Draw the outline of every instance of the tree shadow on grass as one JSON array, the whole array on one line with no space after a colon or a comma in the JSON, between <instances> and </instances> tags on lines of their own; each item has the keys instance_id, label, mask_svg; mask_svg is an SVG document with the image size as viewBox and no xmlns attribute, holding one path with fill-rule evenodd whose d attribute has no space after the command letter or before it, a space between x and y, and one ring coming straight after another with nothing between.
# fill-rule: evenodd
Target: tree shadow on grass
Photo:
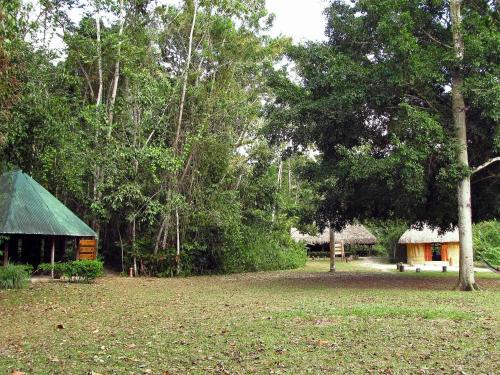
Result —
<instances>
[{"instance_id":1,"label":"tree shadow on grass","mask_svg":"<svg viewBox=\"0 0 500 375\"><path fill-rule=\"evenodd\" d=\"M458 274L444 277L442 276L434 276L404 275L396 273L352 272L325 273L307 273L287 274L282 277L275 277L267 280L266 285L279 287L306 288L310 287L314 289L321 288L360 289L378 290L382 289L393 290L412 290L427 291L440 290L449 291L453 290L457 283ZM500 291L500 279L479 279L482 290Z\"/></svg>"}]
</instances>

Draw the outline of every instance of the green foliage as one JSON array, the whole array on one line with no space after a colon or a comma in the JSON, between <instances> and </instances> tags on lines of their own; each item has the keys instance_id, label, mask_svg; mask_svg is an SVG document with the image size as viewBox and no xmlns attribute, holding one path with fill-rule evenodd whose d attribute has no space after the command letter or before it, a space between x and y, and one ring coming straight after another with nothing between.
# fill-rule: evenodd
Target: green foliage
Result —
<instances>
[{"instance_id":1,"label":"green foliage","mask_svg":"<svg viewBox=\"0 0 500 375\"><path fill-rule=\"evenodd\" d=\"M263 229L258 230L251 228L243 236L243 244L241 249L232 249L224 254L222 261L224 271L229 273L236 272L261 271L296 268L304 266L307 259L307 253L305 248L302 244L294 242L289 236L281 235Z\"/></svg>"},{"instance_id":2,"label":"green foliage","mask_svg":"<svg viewBox=\"0 0 500 375\"><path fill-rule=\"evenodd\" d=\"M92 282L98 277L103 275L104 271L103 262L98 260L76 260L69 262L56 262L54 265L54 271L55 277L66 276L69 282ZM46 272L51 272L53 266L49 263L43 263L38 266L39 270Z\"/></svg>"},{"instance_id":3,"label":"green foliage","mask_svg":"<svg viewBox=\"0 0 500 375\"><path fill-rule=\"evenodd\" d=\"M311 167L308 177L317 193L316 221L324 224L332 219L337 228L355 219L379 218L383 220L401 218L411 223L426 222L445 228L457 223L456 189L458 181L471 172L456 161L457 149L451 111L451 96L448 87L456 64L452 47L450 24L442 21L447 17L449 2L439 1L359 0L349 4L336 0L331 2L325 11L327 43L310 43L289 48L288 55L294 62L299 79L292 82L283 70L269 73L269 83L274 87L275 97L266 108L269 124L266 129L269 139L279 143L291 141L295 146L312 147L319 151L317 167ZM463 2L465 50L464 66L470 165L477 166L498 154L498 81L493 82L498 73L498 62L494 56L498 51L499 27L497 10L485 0L472 3ZM499 188L498 165L494 164L471 177L474 221L496 217L499 211L497 192Z\"/></svg>"},{"instance_id":4,"label":"green foliage","mask_svg":"<svg viewBox=\"0 0 500 375\"><path fill-rule=\"evenodd\" d=\"M484 259L494 266L500 266L500 221L486 221L484 222L478 223L473 226L473 235L475 255L479 260Z\"/></svg>"},{"instance_id":5,"label":"green foliage","mask_svg":"<svg viewBox=\"0 0 500 375\"><path fill-rule=\"evenodd\" d=\"M408 226L403 222L399 220L369 220L364 223L375 236L377 238L377 242L374 247L374 249L378 254L394 258L398 244L399 239L408 228Z\"/></svg>"},{"instance_id":6,"label":"green foliage","mask_svg":"<svg viewBox=\"0 0 500 375\"><path fill-rule=\"evenodd\" d=\"M0 267L0 289L20 289L25 288L28 286L30 274L32 270L32 267L28 265L18 265L10 264L6 266Z\"/></svg>"}]
</instances>

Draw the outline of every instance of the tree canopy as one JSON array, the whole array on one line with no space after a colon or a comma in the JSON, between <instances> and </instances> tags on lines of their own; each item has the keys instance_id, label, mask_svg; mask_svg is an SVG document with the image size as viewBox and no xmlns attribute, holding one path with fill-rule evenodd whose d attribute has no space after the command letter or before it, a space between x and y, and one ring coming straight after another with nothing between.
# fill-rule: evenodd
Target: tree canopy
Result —
<instances>
[{"instance_id":1,"label":"tree canopy","mask_svg":"<svg viewBox=\"0 0 500 375\"><path fill-rule=\"evenodd\" d=\"M410 224L424 222L445 228L457 223L456 183L465 175L472 172L456 161L457 144L454 135L450 88L452 72L457 63L452 46L451 25L448 1L361 0L354 2L332 1L325 12L327 19L326 42L289 47L288 54L298 76L298 81L289 80L285 70L277 71L269 80L274 89L275 99L267 108L269 138L275 141L292 140L297 148L312 147L320 152L319 163L312 163L306 175L318 185L318 212L324 223L331 219L338 227L357 218L402 218ZM499 90L497 57L499 45L498 12L495 1L472 1L463 4L463 29L466 49L464 58L465 86L464 93L467 106L469 159L472 169L499 154L500 129L498 124ZM499 216L498 179L499 166L497 162L472 175L474 220L478 221Z\"/></svg>"}]
</instances>

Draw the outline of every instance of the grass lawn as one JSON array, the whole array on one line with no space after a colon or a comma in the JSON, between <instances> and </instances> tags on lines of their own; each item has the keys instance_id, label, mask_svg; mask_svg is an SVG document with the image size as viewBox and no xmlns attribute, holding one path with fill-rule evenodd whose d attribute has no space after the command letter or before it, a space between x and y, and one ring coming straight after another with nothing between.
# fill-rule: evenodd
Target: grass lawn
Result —
<instances>
[{"instance_id":1,"label":"grass lawn","mask_svg":"<svg viewBox=\"0 0 500 375\"><path fill-rule=\"evenodd\" d=\"M483 291L476 294L452 291L457 275L452 273L445 274L381 272L362 268L358 263L339 264L337 274L328 274L328 261L313 261L301 270L221 276L168 279L133 279L114 277L103 278L95 284L38 283L25 291L0 291L0 374L9 374L15 368L30 374L84 374L91 371L103 374L270 373L358 373L489 374L500 373L500 277L478 275Z\"/></svg>"}]
</instances>

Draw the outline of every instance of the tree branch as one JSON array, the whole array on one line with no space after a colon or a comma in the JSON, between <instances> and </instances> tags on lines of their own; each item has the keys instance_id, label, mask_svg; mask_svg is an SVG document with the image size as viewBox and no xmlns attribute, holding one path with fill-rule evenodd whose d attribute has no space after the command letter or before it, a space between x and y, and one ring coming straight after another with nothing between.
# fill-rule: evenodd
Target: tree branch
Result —
<instances>
[{"instance_id":1,"label":"tree branch","mask_svg":"<svg viewBox=\"0 0 500 375\"><path fill-rule=\"evenodd\" d=\"M472 174L474 174L485 168L491 164L495 162L500 161L500 156L496 157L495 157L489 160L477 167L472 170Z\"/></svg>"},{"instance_id":2,"label":"tree branch","mask_svg":"<svg viewBox=\"0 0 500 375\"><path fill-rule=\"evenodd\" d=\"M433 41L447 48L451 49L454 47L452 46L442 42L438 39L431 35L431 34L424 30L421 31Z\"/></svg>"}]
</instances>

